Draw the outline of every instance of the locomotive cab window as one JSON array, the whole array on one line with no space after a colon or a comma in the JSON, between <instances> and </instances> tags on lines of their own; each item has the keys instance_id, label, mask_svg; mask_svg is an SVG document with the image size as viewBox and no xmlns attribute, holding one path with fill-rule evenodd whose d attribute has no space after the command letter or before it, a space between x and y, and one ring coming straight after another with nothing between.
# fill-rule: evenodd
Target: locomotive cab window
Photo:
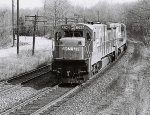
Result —
<instances>
[{"instance_id":1,"label":"locomotive cab window","mask_svg":"<svg viewBox=\"0 0 150 115\"><path fill-rule=\"evenodd\" d=\"M91 41L89 40L91 40L91 36L90 33L87 33L87 40Z\"/></svg>"},{"instance_id":2,"label":"locomotive cab window","mask_svg":"<svg viewBox=\"0 0 150 115\"><path fill-rule=\"evenodd\" d=\"M56 40L62 39L61 38L61 32L56 32L55 35Z\"/></svg>"},{"instance_id":3,"label":"locomotive cab window","mask_svg":"<svg viewBox=\"0 0 150 115\"><path fill-rule=\"evenodd\" d=\"M83 31L64 31L64 37L83 37Z\"/></svg>"}]
</instances>

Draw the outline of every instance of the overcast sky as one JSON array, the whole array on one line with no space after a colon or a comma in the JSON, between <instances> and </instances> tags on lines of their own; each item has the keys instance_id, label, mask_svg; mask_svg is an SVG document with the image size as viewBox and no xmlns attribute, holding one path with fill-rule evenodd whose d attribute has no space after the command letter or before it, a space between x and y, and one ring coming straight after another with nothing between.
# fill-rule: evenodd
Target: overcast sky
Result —
<instances>
[{"instance_id":1,"label":"overcast sky","mask_svg":"<svg viewBox=\"0 0 150 115\"><path fill-rule=\"evenodd\" d=\"M119 2L123 3L121 2L129 2L138 1L136 0L69 0L71 3L72 4L76 6L90 7L94 5L99 1L108 1L114 3ZM20 8L30 8L30 9L39 7L43 7L43 1L45 0L19 0L20 2ZM0 0L0 7L8 7L12 8L11 7L12 0ZM15 2L18 0L14 0Z\"/></svg>"},{"instance_id":2,"label":"overcast sky","mask_svg":"<svg viewBox=\"0 0 150 115\"><path fill-rule=\"evenodd\" d=\"M100 1L106 1L110 3L119 3L117 2L121 3L128 2L133 2L138 0L69 0L72 4L85 7L89 7L93 6Z\"/></svg>"}]
</instances>

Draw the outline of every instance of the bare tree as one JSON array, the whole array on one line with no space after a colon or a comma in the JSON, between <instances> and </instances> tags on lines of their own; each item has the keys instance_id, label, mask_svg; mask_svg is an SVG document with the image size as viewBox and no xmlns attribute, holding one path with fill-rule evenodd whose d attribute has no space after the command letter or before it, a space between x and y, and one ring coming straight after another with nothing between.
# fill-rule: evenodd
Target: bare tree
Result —
<instances>
[{"instance_id":1,"label":"bare tree","mask_svg":"<svg viewBox=\"0 0 150 115\"><path fill-rule=\"evenodd\" d=\"M46 17L50 20L49 21L55 25L52 26L57 26L58 23L59 25L59 19L67 17L69 13L69 6L70 6L68 2L65 0L52 0L54 1L50 0L45 0L44 5L44 9Z\"/></svg>"},{"instance_id":2,"label":"bare tree","mask_svg":"<svg viewBox=\"0 0 150 115\"><path fill-rule=\"evenodd\" d=\"M126 22L127 27L130 32L130 35L132 35L136 36L136 38L144 43L145 45L148 44L149 39L148 42L145 38L145 37L150 35L150 29L149 31L150 26L149 21L150 23L150 7L149 9L150 1L148 0L139 0L139 1L133 4L129 7L126 10L126 15L125 17L127 21L126 20L127 24Z\"/></svg>"},{"instance_id":3,"label":"bare tree","mask_svg":"<svg viewBox=\"0 0 150 115\"><path fill-rule=\"evenodd\" d=\"M9 43L11 42L10 36L11 32L11 27L12 29L11 22L10 11L6 9L1 9L0 12L0 20L1 18L0 23L0 47L4 47L5 46Z\"/></svg>"}]
</instances>

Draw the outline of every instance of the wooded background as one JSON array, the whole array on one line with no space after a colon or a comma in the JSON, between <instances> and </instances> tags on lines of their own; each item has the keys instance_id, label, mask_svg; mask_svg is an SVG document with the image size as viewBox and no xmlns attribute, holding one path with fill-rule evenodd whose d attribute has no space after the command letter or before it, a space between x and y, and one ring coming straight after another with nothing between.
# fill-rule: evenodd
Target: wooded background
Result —
<instances>
[{"instance_id":1,"label":"wooded background","mask_svg":"<svg viewBox=\"0 0 150 115\"><path fill-rule=\"evenodd\" d=\"M39 9L20 9L19 31L20 35L25 36L31 36L33 33L33 22L26 21L25 15L26 16L36 15L39 16L45 16L43 17L38 17L39 22L40 21L48 21L44 23L40 22L37 23L36 34L37 36L41 36L48 35L50 39L51 38L53 37L53 33L56 26L61 24L65 24L67 19L67 23L76 22L98 21L103 22L121 22L127 25L128 37L134 38L141 41L145 44L149 44L150 29L150 1L148 0L138 0L137 2L129 3L117 4L113 4L103 1L102 1L98 3L94 6L89 8L76 6L76 7L72 5L66 0L43 0L43 8ZM11 12L12 12L10 8L5 8L1 9L0 10L0 47L3 47L12 42L12 17ZM15 28L16 26L16 10L15 12Z\"/></svg>"}]
</instances>

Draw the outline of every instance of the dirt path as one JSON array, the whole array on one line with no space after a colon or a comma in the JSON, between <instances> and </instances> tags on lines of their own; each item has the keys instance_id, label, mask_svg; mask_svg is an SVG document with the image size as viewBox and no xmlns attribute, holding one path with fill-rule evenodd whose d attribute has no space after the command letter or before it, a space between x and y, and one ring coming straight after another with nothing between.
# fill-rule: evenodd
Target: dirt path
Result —
<instances>
[{"instance_id":1,"label":"dirt path","mask_svg":"<svg viewBox=\"0 0 150 115\"><path fill-rule=\"evenodd\" d=\"M125 88L123 93L122 91L122 95L118 96L112 103L109 107L102 111L100 111L96 114L101 115L150 115L150 89L149 91L150 85L150 77L149 79L150 73L150 61L149 63L150 54L149 49L144 47L139 44L135 44L135 48L133 54L133 55L129 60L127 66L126 64L125 82ZM118 87L120 87L119 85Z\"/></svg>"}]
</instances>

